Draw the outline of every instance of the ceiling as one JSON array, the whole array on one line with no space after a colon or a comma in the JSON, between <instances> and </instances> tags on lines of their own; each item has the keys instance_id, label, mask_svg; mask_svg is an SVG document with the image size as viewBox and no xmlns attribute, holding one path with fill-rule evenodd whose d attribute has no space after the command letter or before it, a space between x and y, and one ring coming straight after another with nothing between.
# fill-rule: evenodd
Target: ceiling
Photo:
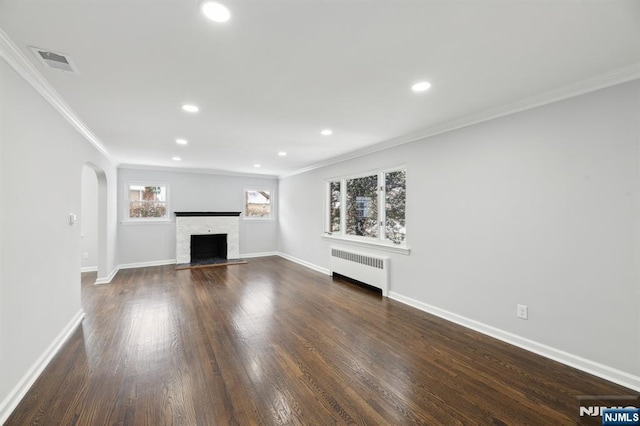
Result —
<instances>
[{"instance_id":1,"label":"ceiling","mask_svg":"<svg viewBox=\"0 0 640 426\"><path fill-rule=\"evenodd\" d=\"M640 65L640 1L536 0L441 0L220 0L232 11L231 21L219 25L201 15L196 0L0 0L0 26L119 163L140 165L220 170L232 172L283 175L356 152L410 140L475 116L613 72ZM34 46L70 55L79 71L77 75L43 67L27 46ZM431 90L420 93L411 92L411 84L424 80L431 82ZM185 102L199 105L200 113L190 115L180 109ZM177 146L175 138L188 139L188 146ZM331 137L319 134L325 128L333 129Z\"/></svg>"}]
</instances>

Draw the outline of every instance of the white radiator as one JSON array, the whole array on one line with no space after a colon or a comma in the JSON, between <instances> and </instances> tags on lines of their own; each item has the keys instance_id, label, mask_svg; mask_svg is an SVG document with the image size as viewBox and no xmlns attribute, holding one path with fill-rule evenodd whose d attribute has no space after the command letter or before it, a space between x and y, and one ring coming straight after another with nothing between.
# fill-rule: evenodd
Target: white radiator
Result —
<instances>
[{"instance_id":1,"label":"white radiator","mask_svg":"<svg viewBox=\"0 0 640 426\"><path fill-rule=\"evenodd\" d=\"M336 273L344 276L381 289L384 297L388 296L389 278L389 258L339 249L335 248L331 248L330 268L332 274Z\"/></svg>"}]
</instances>

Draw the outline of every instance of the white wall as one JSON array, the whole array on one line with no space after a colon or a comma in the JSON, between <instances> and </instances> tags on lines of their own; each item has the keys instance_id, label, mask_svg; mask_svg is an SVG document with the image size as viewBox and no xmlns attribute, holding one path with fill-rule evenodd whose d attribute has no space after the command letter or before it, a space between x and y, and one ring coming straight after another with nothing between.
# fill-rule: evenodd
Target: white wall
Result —
<instances>
[{"instance_id":1,"label":"white wall","mask_svg":"<svg viewBox=\"0 0 640 426\"><path fill-rule=\"evenodd\" d=\"M96 173L93 169L85 165L82 169L81 198L81 213L79 219L81 230L81 252L88 254L87 258L81 257L81 266L83 271L97 270L98 264L98 185Z\"/></svg>"},{"instance_id":2,"label":"white wall","mask_svg":"<svg viewBox=\"0 0 640 426\"><path fill-rule=\"evenodd\" d=\"M432 308L497 331L520 342L532 341L538 347L567 357L584 368L617 369L616 379L640 387L640 283L639 279L640 219L640 80L458 130L280 180L280 252L328 269L330 243L323 241L323 179L403 163L407 163L407 230L411 255L391 254L391 290L394 296L424 308ZM529 320L516 319L516 303L529 305Z\"/></svg>"},{"instance_id":3,"label":"white wall","mask_svg":"<svg viewBox=\"0 0 640 426\"><path fill-rule=\"evenodd\" d=\"M161 171L120 168L119 173L119 257L121 265L142 264L176 260L175 217L173 213L177 211L243 211L243 189L248 188L274 188L276 215L278 206L277 179L231 176L173 171ZM125 186L127 182L163 183L169 185L171 223L128 224L123 222L125 209ZM240 220L240 256L246 255L275 252L277 248L277 230L278 224L277 220L255 222Z\"/></svg>"},{"instance_id":4,"label":"white wall","mask_svg":"<svg viewBox=\"0 0 640 426\"><path fill-rule=\"evenodd\" d=\"M0 60L0 193L1 197L0 220L0 376L0 423L23 389L21 385L29 382L58 339L81 316L80 293L81 242L79 225L69 226L69 213L80 214L82 165L88 160L105 171L109 188L110 222L114 223L105 233L108 239L105 243L105 269L114 270L116 263L115 246L116 178L117 170L91 145L42 97L4 61Z\"/></svg>"}]
</instances>

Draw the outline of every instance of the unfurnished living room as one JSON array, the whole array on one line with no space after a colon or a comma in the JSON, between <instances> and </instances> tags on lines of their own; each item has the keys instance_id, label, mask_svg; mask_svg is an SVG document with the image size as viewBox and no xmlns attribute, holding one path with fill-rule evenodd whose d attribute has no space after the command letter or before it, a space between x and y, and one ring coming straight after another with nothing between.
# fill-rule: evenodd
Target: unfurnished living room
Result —
<instances>
[{"instance_id":1,"label":"unfurnished living room","mask_svg":"<svg viewBox=\"0 0 640 426\"><path fill-rule=\"evenodd\" d=\"M245 425L258 424L481 425L640 424L640 0L126 0L0 0L0 425Z\"/></svg>"}]
</instances>

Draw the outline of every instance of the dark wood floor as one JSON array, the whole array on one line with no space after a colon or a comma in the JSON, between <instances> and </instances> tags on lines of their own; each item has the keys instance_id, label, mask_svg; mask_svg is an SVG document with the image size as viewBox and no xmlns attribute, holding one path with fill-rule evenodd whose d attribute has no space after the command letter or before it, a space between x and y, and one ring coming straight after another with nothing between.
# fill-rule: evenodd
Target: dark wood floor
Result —
<instances>
[{"instance_id":1,"label":"dark wood floor","mask_svg":"<svg viewBox=\"0 0 640 426\"><path fill-rule=\"evenodd\" d=\"M542 424L546 425L575 424L578 413L577 395L629 395L629 390L527 352L427 314L348 283L332 279L278 257L253 259L245 265L175 271L173 265L120 271L111 285L92 286L96 274L83 274L83 306L87 313L84 321L34 385L5 424L97 425L336 424Z\"/></svg>"}]
</instances>

